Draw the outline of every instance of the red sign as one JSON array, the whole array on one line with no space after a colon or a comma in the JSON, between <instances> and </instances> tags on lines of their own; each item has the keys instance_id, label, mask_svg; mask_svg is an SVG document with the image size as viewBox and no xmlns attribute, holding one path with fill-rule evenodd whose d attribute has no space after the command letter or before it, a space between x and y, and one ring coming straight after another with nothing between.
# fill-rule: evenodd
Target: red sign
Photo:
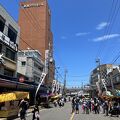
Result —
<instances>
[{"instance_id":1,"label":"red sign","mask_svg":"<svg viewBox=\"0 0 120 120\"><path fill-rule=\"evenodd\" d=\"M24 82L24 77L20 77L19 80L19 82Z\"/></svg>"}]
</instances>

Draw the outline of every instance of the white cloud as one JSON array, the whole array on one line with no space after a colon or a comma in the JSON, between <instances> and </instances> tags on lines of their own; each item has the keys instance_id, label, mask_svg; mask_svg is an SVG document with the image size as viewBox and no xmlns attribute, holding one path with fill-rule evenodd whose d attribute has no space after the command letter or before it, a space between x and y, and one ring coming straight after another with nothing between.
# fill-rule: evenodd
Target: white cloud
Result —
<instances>
[{"instance_id":1,"label":"white cloud","mask_svg":"<svg viewBox=\"0 0 120 120\"><path fill-rule=\"evenodd\" d=\"M110 24L106 22L102 22L98 25L97 25L96 29L98 30L102 30L103 29Z\"/></svg>"},{"instance_id":2,"label":"white cloud","mask_svg":"<svg viewBox=\"0 0 120 120\"><path fill-rule=\"evenodd\" d=\"M76 33L75 36L82 36L90 34L89 32L78 32L80 33Z\"/></svg>"},{"instance_id":3,"label":"white cloud","mask_svg":"<svg viewBox=\"0 0 120 120\"><path fill-rule=\"evenodd\" d=\"M99 37L98 37L92 40L95 42L104 41L110 39L115 38L120 36L120 34L109 34L111 35L106 35Z\"/></svg>"},{"instance_id":4,"label":"white cloud","mask_svg":"<svg viewBox=\"0 0 120 120\"><path fill-rule=\"evenodd\" d=\"M67 37L66 36L62 36L61 39L67 39Z\"/></svg>"}]
</instances>

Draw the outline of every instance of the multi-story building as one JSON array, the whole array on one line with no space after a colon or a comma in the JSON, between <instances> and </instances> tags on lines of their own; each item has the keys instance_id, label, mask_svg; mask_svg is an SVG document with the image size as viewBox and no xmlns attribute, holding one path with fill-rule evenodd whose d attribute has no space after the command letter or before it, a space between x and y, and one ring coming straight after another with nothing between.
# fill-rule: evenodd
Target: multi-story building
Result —
<instances>
[{"instance_id":1,"label":"multi-story building","mask_svg":"<svg viewBox=\"0 0 120 120\"><path fill-rule=\"evenodd\" d=\"M19 18L19 22L18 22L21 29L21 31L20 35L22 39L24 39L25 42L24 43L21 39L20 44L20 49L24 50L31 46L32 47L31 49L39 50L45 63L45 69L48 73L47 74L46 83L50 85L52 85L52 82L54 78L54 63L55 65L53 58L53 36L51 30L51 13L48 4L47 0L27 0L25 1L20 3L20 9ZM29 44L26 44L27 43Z\"/></svg>"},{"instance_id":2,"label":"multi-story building","mask_svg":"<svg viewBox=\"0 0 120 120\"><path fill-rule=\"evenodd\" d=\"M40 78L44 68L44 64L40 58L41 58L41 55L39 51L37 50L22 50L24 51L19 51L18 54L18 68L17 72L27 77L28 77L29 82L35 82L37 84L41 83L40 82Z\"/></svg>"},{"instance_id":3,"label":"multi-story building","mask_svg":"<svg viewBox=\"0 0 120 120\"><path fill-rule=\"evenodd\" d=\"M0 75L7 76L14 77L16 76L17 64L17 55L19 40L20 29L18 25L15 21L1 5L0 6L0 47L1 61L2 61L0 65Z\"/></svg>"},{"instance_id":4,"label":"multi-story building","mask_svg":"<svg viewBox=\"0 0 120 120\"><path fill-rule=\"evenodd\" d=\"M105 90L104 85L105 84L107 88L111 87L115 82L115 80L113 78L115 77L115 73L113 76L114 70L118 69L117 70L119 69L119 66L117 65L108 64L104 64L102 65L101 65L96 68L91 72L90 79L90 85L92 89L93 92L94 90L93 97L96 93L97 96L97 92L98 92L100 88L102 92L104 88ZM111 81L114 81L112 85L111 82ZM100 82L98 84L98 82L100 78ZM104 84L102 80L104 80L105 83Z\"/></svg>"},{"instance_id":5,"label":"multi-story building","mask_svg":"<svg viewBox=\"0 0 120 120\"><path fill-rule=\"evenodd\" d=\"M113 89L120 89L120 66L118 67L113 69L113 71L108 74L108 79L107 86Z\"/></svg>"},{"instance_id":6,"label":"multi-story building","mask_svg":"<svg viewBox=\"0 0 120 120\"><path fill-rule=\"evenodd\" d=\"M94 69L91 73L90 80L90 84L95 85L96 85L96 82L98 82L99 76L98 78L99 74L101 79L105 79L106 78L108 73L112 72L113 69L118 67L120 66L109 64L104 64L102 65L101 65Z\"/></svg>"}]
</instances>

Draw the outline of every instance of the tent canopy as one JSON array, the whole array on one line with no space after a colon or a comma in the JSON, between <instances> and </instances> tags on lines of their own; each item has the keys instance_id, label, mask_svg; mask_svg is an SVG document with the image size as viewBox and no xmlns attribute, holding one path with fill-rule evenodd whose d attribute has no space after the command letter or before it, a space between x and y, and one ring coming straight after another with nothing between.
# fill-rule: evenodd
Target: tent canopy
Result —
<instances>
[{"instance_id":1,"label":"tent canopy","mask_svg":"<svg viewBox=\"0 0 120 120\"><path fill-rule=\"evenodd\" d=\"M0 94L0 102L5 102L14 100L18 100L26 98L30 99L29 98L29 93L27 92L10 92L12 93L8 93Z\"/></svg>"}]
</instances>

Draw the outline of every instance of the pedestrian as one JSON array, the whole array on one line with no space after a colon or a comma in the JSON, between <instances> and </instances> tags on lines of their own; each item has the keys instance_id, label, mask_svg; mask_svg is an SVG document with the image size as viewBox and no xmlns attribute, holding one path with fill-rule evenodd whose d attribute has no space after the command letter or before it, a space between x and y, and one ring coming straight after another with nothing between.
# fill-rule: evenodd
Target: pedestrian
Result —
<instances>
[{"instance_id":1,"label":"pedestrian","mask_svg":"<svg viewBox=\"0 0 120 120\"><path fill-rule=\"evenodd\" d=\"M75 105L76 110L76 114L79 114L79 99L76 98Z\"/></svg>"},{"instance_id":2,"label":"pedestrian","mask_svg":"<svg viewBox=\"0 0 120 120\"><path fill-rule=\"evenodd\" d=\"M109 110L109 106L108 103L109 105L108 101L105 101L105 112L107 117L108 115Z\"/></svg>"},{"instance_id":3,"label":"pedestrian","mask_svg":"<svg viewBox=\"0 0 120 120\"><path fill-rule=\"evenodd\" d=\"M33 110L32 113L33 111L33 116L32 120L36 120L35 119L39 120L40 118L39 112L39 108L38 105L35 105Z\"/></svg>"},{"instance_id":4,"label":"pedestrian","mask_svg":"<svg viewBox=\"0 0 120 120\"><path fill-rule=\"evenodd\" d=\"M91 113L91 101L89 99L88 103L89 109Z\"/></svg>"},{"instance_id":5,"label":"pedestrian","mask_svg":"<svg viewBox=\"0 0 120 120\"><path fill-rule=\"evenodd\" d=\"M85 113L88 114L89 114L89 106L88 101L86 101L85 108Z\"/></svg>"},{"instance_id":6,"label":"pedestrian","mask_svg":"<svg viewBox=\"0 0 120 120\"><path fill-rule=\"evenodd\" d=\"M103 114L105 114L105 100L102 104Z\"/></svg>"},{"instance_id":7,"label":"pedestrian","mask_svg":"<svg viewBox=\"0 0 120 120\"><path fill-rule=\"evenodd\" d=\"M72 112L71 112L72 114L75 110L75 97L73 97L71 105L72 105Z\"/></svg>"},{"instance_id":8,"label":"pedestrian","mask_svg":"<svg viewBox=\"0 0 120 120\"><path fill-rule=\"evenodd\" d=\"M83 113L85 113L85 109L86 103L84 100L82 106Z\"/></svg>"},{"instance_id":9,"label":"pedestrian","mask_svg":"<svg viewBox=\"0 0 120 120\"><path fill-rule=\"evenodd\" d=\"M25 115L26 115L26 111L27 111L29 105L27 100L25 99L21 100L19 107L20 109L20 119L22 120L26 120Z\"/></svg>"},{"instance_id":10,"label":"pedestrian","mask_svg":"<svg viewBox=\"0 0 120 120\"><path fill-rule=\"evenodd\" d=\"M99 103L96 101L94 104L94 108L95 114L99 114Z\"/></svg>"},{"instance_id":11,"label":"pedestrian","mask_svg":"<svg viewBox=\"0 0 120 120\"><path fill-rule=\"evenodd\" d=\"M69 101L69 103L71 99L69 95L69 99L68 97Z\"/></svg>"},{"instance_id":12,"label":"pedestrian","mask_svg":"<svg viewBox=\"0 0 120 120\"><path fill-rule=\"evenodd\" d=\"M94 101L91 101L91 108L94 113Z\"/></svg>"}]
</instances>

